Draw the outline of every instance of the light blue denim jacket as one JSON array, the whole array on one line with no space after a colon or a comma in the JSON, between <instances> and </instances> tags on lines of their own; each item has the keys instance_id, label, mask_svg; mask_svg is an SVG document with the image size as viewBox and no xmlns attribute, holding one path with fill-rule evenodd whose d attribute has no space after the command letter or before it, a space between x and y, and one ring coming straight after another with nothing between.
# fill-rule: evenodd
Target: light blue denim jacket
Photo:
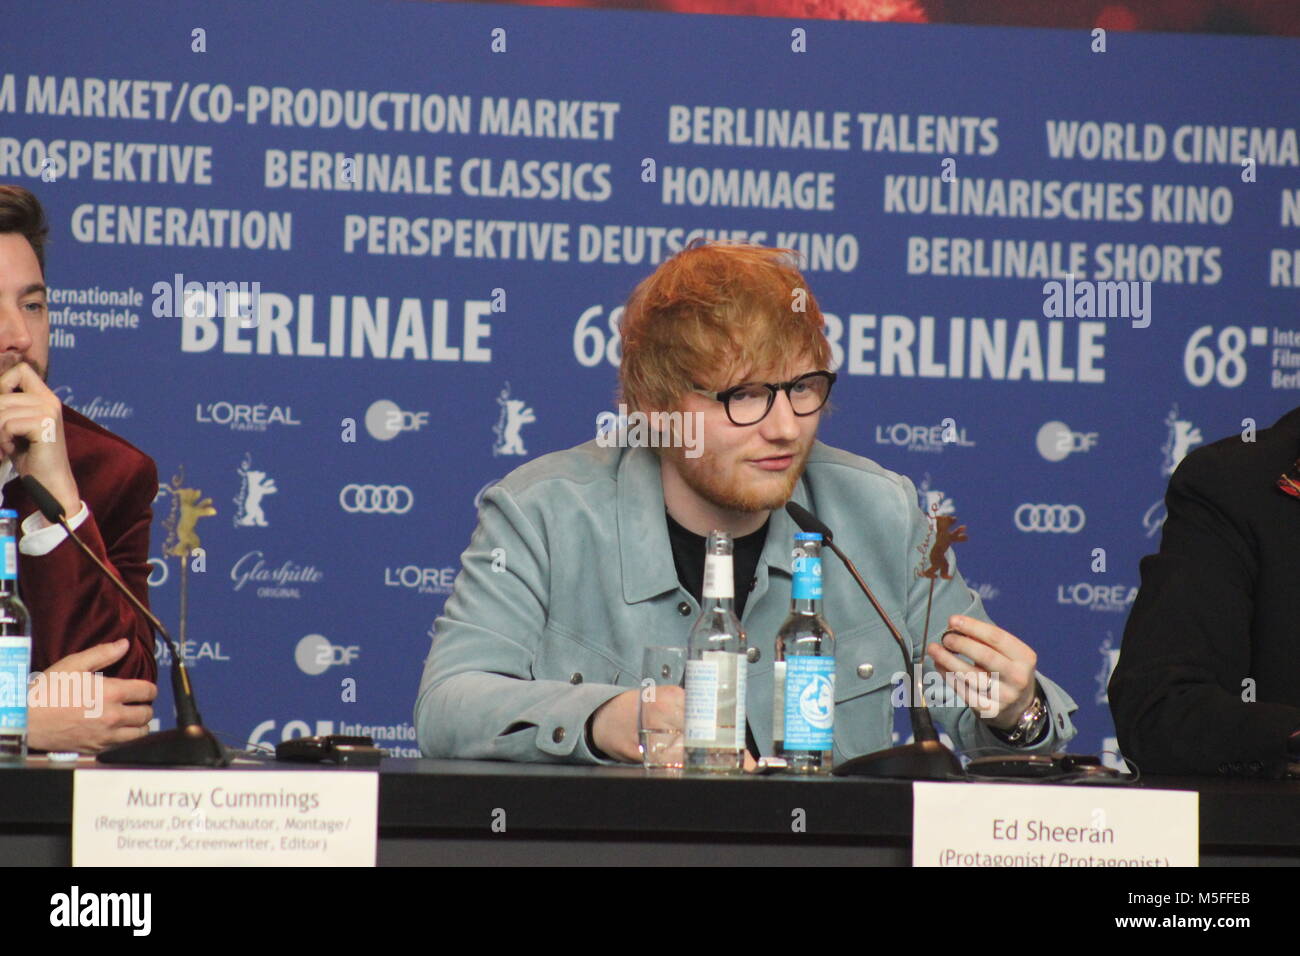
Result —
<instances>
[{"instance_id":1,"label":"light blue denim jacket","mask_svg":"<svg viewBox=\"0 0 1300 956\"><path fill-rule=\"evenodd\" d=\"M637 685L644 646L683 645L700 606L678 581L669 541L658 458L651 448L602 448L594 442L540 457L511 472L483 496L478 525L462 558L462 569L435 629L414 712L419 744L426 757L597 763L585 740L585 722L603 702ZM933 668L922 637L930 579L917 576L929 526L911 481L866 459L816 442L793 497L831 528L911 647L913 658ZM903 654L846 570L828 552L823 562L823 613L836 635L834 762L890 746ZM772 754L773 640L790 607L792 536L798 529L783 509L774 510L742 622L761 659L749 666L747 712L759 748ZM937 640L953 612L988 621L979 597L966 586L950 556L952 579L937 580L927 640ZM933 711L960 750L1006 749L973 710L958 706ZM1062 689L1039 673L1051 723L1047 736L1024 753L1060 750L1076 732L1069 715L1078 707Z\"/></svg>"}]
</instances>

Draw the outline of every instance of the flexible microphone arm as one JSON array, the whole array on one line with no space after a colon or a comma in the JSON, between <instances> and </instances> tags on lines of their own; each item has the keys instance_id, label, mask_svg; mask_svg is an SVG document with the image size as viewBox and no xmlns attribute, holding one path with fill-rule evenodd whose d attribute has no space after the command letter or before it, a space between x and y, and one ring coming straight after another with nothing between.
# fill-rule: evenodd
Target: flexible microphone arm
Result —
<instances>
[{"instance_id":1,"label":"flexible microphone arm","mask_svg":"<svg viewBox=\"0 0 1300 956\"><path fill-rule=\"evenodd\" d=\"M852 562L833 541L833 532L808 510L790 500L786 505L786 511L803 531L819 534L848 570L890 632L902 653L912 689L908 710L914 738L914 742L853 758L835 767L832 772L841 776L854 775L926 780L945 780L964 775L960 762L952 752L940 742L919 681L919 669L914 666L909 647Z\"/></svg>"},{"instance_id":2,"label":"flexible microphone arm","mask_svg":"<svg viewBox=\"0 0 1300 956\"><path fill-rule=\"evenodd\" d=\"M170 765L224 766L228 761L221 747L202 724L185 663L170 635L159 620L89 548L74 532L68 523L62 506L37 478L29 475L21 477L21 483L46 520L63 528L67 535L145 618L155 632L163 638L172 656L171 679L178 729L154 734L104 751L100 756L101 762Z\"/></svg>"}]
</instances>

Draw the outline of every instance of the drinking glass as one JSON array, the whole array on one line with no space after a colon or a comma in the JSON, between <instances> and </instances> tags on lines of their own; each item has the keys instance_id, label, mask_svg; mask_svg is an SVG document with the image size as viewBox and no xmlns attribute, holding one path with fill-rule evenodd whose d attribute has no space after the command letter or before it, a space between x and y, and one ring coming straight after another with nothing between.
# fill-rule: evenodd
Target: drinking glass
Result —
<instances>
[{"instance_id":1,"label":"drinking glass","mask_svg":"<svg viewBox=\"0 0 1300 956\"><path fill-rule=\"evenodd\" d=\"M662 720L663 710L646 706L655 701L660 687L673 687L684 688L686 649L682 647L658 647L644 648L638 703L639 746L644 768L651 769L682 768L684 764L684 740L681 726L672 727ZM684 720L684 712L678 716Z\"/></svg>"}]
</instances>

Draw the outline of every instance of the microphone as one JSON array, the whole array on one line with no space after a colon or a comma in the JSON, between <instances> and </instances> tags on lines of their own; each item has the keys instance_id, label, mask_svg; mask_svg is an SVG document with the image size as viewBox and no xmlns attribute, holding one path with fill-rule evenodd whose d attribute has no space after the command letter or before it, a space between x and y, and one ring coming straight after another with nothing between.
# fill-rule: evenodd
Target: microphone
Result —
<instances>
[{"instance_id":1,"label":"microphone","mask_svg":"<svg viewBox=\"0 0 1300 956\"><path fill-rule=\"evenodd\" d=\"M67 535L145 618L153 630L162 637L170 651L172 659L171 677L177 726L175 730L161 731L105 750L98 755L99 762L114 764L141 764L155 766L195 766L220 767L228 765L229 759L219 742L202 724L186 666L171 637L158 619L90 549L74 532L67 522L63 507L35 476L22 476L20 481L46 520L63 528Z\"/></svg>"},{"instance_id":2,"label":"microphone","mask_svg":"<svg viewBox=\"0 0 1300 956\"><path fill-rule=\"evenodd\" d=\"M952 752L940 743L908 645L853 563L834 542L831 530L808 510L791 500L786 503L785 510L803 531L820 534L826 544L845 566L889 631L901 651L912 691L908 711L915 742L852 758L834 768L833 774L841 776L857 775L879 777L896 777L915 780L947 780L964 774L960 762Z\"/></svg>"}]
</instances>

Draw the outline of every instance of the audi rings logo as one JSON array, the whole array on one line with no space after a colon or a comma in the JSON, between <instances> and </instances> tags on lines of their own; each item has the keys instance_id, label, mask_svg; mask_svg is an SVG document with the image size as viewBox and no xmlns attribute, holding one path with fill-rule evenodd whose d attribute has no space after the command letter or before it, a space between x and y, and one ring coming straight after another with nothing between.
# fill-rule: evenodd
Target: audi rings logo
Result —
<instances>
[{"instance_id":1,"label":"audi rings logo","mask_svg":"<svg viewBox=\"0 0 1300 956\"><path fill-rule=\"evenodd\" d=\"M1014 512L1014 519L1017 529L1023 532L1061 533L1075 534L1082 530L1087 519L1084 510L1080 505L1042 504L1023 503Z\"/></svg>"},{"instance_id":2,"label":"audi rings logo","mask_svg":"<svg viewBox=\"0 0 1300 956\"><path fill-rule=\"evenodd\" d=\"M339 495L339 502L344 511L351 513L378 514L405 514L410 511L413 505L413 493L406 485L381 485L352 483L344 486Z\"/></svg>"}]
</instances>

